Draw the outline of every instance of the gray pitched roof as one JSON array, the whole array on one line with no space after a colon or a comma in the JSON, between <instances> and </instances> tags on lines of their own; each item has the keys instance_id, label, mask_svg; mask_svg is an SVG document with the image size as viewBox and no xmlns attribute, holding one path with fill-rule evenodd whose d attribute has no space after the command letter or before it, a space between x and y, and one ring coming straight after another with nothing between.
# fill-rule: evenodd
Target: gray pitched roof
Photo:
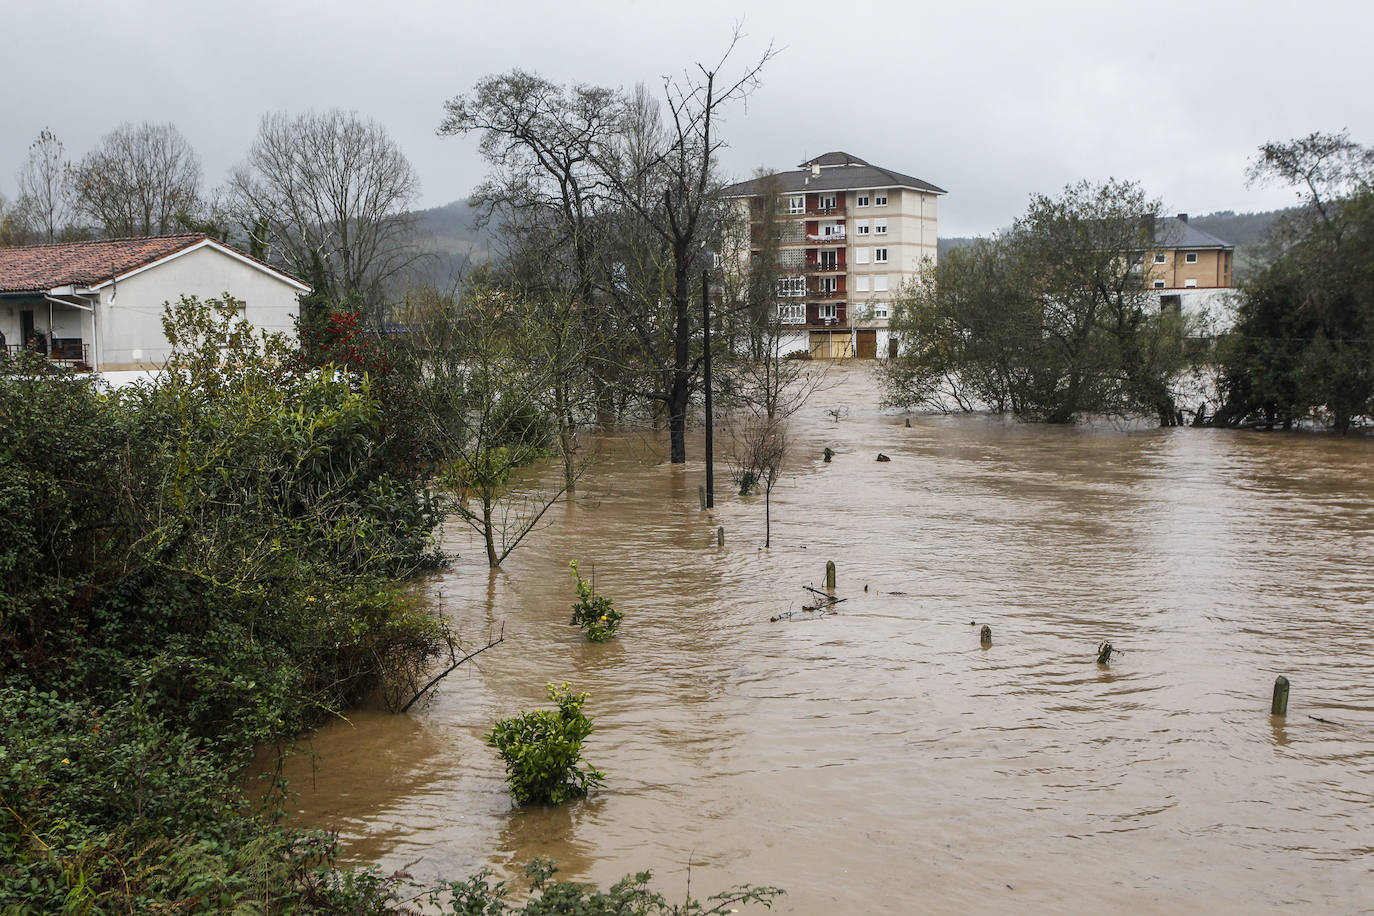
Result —
<instances>
[{"instance_id":1,"label":"gray pitched roof","mask_svg":"<svg viewBox=\"0 0 1374 916\"><path fill-rule=\"evenodd\" d=\"M1233 245L1193 226L1184 219L1173 217L1165 217L1158 220L1155 227L1155 241L1160 247L1177 248L1220 248L1224 249L1235 248Z\"/></svg>"},{"instance_id":2,"label":"gray pitched roof","mask_svg":"<svg viewBox=\"0 0 1374 916\"><path fill-rule=\"evenodd\" d=\"M772 182L778 193L815 192L890 188L908 188L934 194L945 194L945 190L919 178L872 165L848 153L837 151L824 154L804 163L802 168L790 171L779 172L765 178L753 179L733 184L723 189L723 194L728 197L746 197L758 195ZM819 176L812 176L812 165L821 165Z\"/></svg>"},{"instance_id":3,"label":"gray pitched roof","mask_svg":"<svg viewBox=\"0 0 1374 916\"><path fill-rule=\"evenodd\" d=\"M860 158L843 151L835 151L826 153L799 164L798 168L807 169L814 165L820 165L824 167L850 165L866 166L871 164Z\"/></svg>"}]
</instances>

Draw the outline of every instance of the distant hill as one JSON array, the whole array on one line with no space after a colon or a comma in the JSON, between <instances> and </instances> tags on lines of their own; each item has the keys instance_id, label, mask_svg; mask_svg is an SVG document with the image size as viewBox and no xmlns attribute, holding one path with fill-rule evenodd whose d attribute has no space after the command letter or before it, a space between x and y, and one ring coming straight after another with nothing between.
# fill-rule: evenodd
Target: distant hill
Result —
<instances>
[{"instance_id":1,"label":"distant hill","mask_svg":"<svg viewBox=\"0 0 1374 916\"><path fill-rule=\"evenodd\" d=\"M411 271L412 282L429 284L441 290L450 290L469 270L471 266L485 262L489 258L491 239L485 230L477 228L477 213L465 201L459 200L442 206L415 212L414 236L426 255Z\"/></svg>"}]
</instances>

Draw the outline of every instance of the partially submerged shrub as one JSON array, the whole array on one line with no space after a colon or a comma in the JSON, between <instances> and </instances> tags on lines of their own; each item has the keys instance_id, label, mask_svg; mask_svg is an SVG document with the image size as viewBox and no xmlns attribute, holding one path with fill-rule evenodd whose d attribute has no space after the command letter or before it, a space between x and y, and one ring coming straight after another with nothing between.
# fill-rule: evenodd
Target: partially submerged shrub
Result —
<instances>
[{"instance_id":1,"label":"partially submerged shrub","mask_svg":"<svg viewBox=\"0 0 1374 916\"><path fill-rule=\"evenodd\" d=\"M557 870L552 860L537 857L524 871L531 882L531 892L521 905L508 902L512 892L504 880L493 881L493 873L487 868L466 880L447 882L429 895L430 904L441 905L447 897L447 906L440 911L447 916L510 916L563 913L585 916L622 916L627 913L642 916L719 916L737 912L736 905L760 904L767 909L784 890L775 887L740 885L702 900L687 896L683 904L671 904L663 895L649 888L651 873L646 871L626 876L605 892L591 885L551 880Z\"/></svg>"},{"instance_id":2,"label":"partially submerged shrub","mask_svg":"<svg viewBox=\"0 0 1374 916\"><path fill-rule=\"evenodd\" d=\"M572 605L572 616L571 623L580 627L588 640L595 642L604 642L615 636L623 614L614 608L610 599L595 592L592 585L580 575L577 561L572 561L569 566L576 581L578 601Z\"/></svg>"},{"instance_id":3,"label":"partially submerged shrub","mask_svg":"<svg viewBox=\"0 0 1374 916\"><path fill-rule=\"evenodd\" d=\"M581 712L588 694L572 694L569 682L559 685L547 684L548 697L557 705L557 709L521 713L518 717L497 721L486 742L496 749L504 761L510 791L518 804L543 803L557 805L586 795L588 790L603 784L604 773L589 767L582 769L581 744L593 729L592 721Z\"/></svg>"}]
</instances>

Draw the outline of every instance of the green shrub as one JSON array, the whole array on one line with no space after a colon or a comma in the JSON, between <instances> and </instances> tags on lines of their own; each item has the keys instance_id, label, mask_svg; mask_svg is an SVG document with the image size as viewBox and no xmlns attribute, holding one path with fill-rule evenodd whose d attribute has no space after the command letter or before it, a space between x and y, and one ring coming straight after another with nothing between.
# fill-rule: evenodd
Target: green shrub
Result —
<instances>
[{"instance_id":1,"label":"green shrub","mask_svg":"<svg viewBox=\"0 0 1374 916\"><path fill-rule=\"evenodd\" d=\"M615 636L623 614L614 608L610 599L602 595L596 594L591 584L580 575L577 561L572 561L569 566L576 581L578 601L572 605L572 616L571 623L580 627L588 640L595 642L604 642Z\"/></svg>"},{"instance_id":2,"label":"green shrub","mask_svg":"<svg viewBox=\"0 0 1374 916\"><path fill-rule=\"evenodd\" d=\"M526 875L531 881L531 893L520 907L507 902L511 891L504 880L492 881L492 872L485 869L467 880L448 882L429 895L430 904L442 906L441 912L447 916L555 916L560 913L581 916L713 916L737 912L735 906L756 903L768 908L785 891L776 887L741 885L703 900L688 896L682 904L670 904L663 895L649 888L651 873L646 871L626 876L606 892L590 885L550 880L557 870L550 859L537 858L526 867Z\"/></svg>"},{"instance_id":3,"label":"green shrub","mask_svg":"<svg viewBox=\"0 0 1374 916\"><path fill-rule=\"evenodd\" d=\"M602 785L604 773L593 768L581 768L581 744L593 729L592 721L581 712L588 694L572 694L569 682L559 685L547 684L548 695L558 709L521 713L518 717L497 721L486 742L497 750L504 762L510 791L518 804L542 803L556 805L585 796L589 789Z\"/></svg>"}]
</instances>

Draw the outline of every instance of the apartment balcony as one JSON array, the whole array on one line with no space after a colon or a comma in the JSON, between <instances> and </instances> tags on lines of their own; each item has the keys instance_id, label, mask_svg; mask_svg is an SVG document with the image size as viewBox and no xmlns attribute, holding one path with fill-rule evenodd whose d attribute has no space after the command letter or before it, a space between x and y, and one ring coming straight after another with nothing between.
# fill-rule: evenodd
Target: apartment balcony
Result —
<instances>
[{"instance_id":1,"label":"apartment balcony","mask_svg":"<svg viewBox=\"0 0 1374 916\"><path fill-rule=\"evenodd\" d=\"M845 301L847 298L847 294L844 290L840 289L829 290L823 287L808 287L806 297L809 301L826 302L834 302Z\"/></svg>"},{"instance_id":2,"label":"apartment balcony","mask_svg":"<svg viewBox=\"0 0 1374 916\"><path fill-rule=\"evenodd\" d=\"M806 234L806 241L812 245L843 245L847 241L845 232L841 231L827 235L823 234Z\"/></svg>"},{"instance_id":3,"label":"apartment balcony","mask_svg":"<svg viewBox=\"0 0 1374 916\"><path fill-rule=\"evenodd\" d=\"M808 207L804 212L804 216L812 218L818 218L832 217L836 218L843 217L847 211L843 204L838 204L833 207Z\"/></svg>"},{"instance_id":4,"label":"apartment balcony","mask_svg":"<svg viewBox=\"0 0 1374 916\"><path fill-rule=\"evenodd\" d=\"M50 349L43 340L38 340L29 345L15 344L4 344L4 357L16 357L23 351L30 350L45 355L50 362L80 371L89 371L89 344L78 338L52 338Z\"/></svg>"},{"instance_id":5,"label":"apartment balcony","mask_svg":"<svg viewBox=\"0 0 1374 916\"><path fill-rule=\"evenodd\" d=\"M840 262L822 262L809 262L804 265L804 272L809 275L837 273L845 273L847 269L847 264Z\"/></svg>"}]
</instances>

